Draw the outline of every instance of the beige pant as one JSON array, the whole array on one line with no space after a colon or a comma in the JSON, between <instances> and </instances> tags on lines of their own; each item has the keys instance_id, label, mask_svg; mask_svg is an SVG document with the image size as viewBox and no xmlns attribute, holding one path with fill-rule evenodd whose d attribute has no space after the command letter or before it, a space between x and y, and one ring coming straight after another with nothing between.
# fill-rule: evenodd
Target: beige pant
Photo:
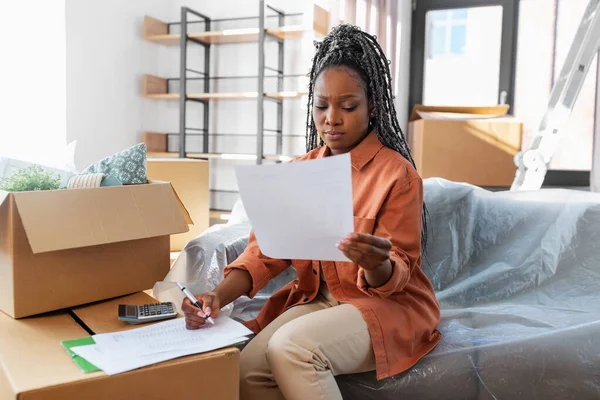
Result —
<instances>
[{"instance_id":1,"label":"beige pant","mask_svg":"<svg viewBox=\"0 0 600 400\"><path fill-rule=\"evenodd\" d=\"M343 399L334 378L335 375L370 371L375 369L375 359L367 326L359 311L350 304L341 304L331 296L325 284L321 283L320 293L311 303L294 307L282 314L257 335L242 351L240 365L240 400L305 399L316 400Z\"/></svg>"}]
</instances>

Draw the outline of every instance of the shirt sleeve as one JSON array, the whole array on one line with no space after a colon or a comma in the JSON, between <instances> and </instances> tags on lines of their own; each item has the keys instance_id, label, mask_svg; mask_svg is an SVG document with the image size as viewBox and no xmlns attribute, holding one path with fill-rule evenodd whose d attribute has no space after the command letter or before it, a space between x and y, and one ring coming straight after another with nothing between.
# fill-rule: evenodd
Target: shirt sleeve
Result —
<instances>
[{"instance_id":1,"label":"shirt sleeve","mask_svg":"<svg viewBox=\"0 0 600 400\"><path fill-rule=\"evenodd\" d=\"M421 178L415 178L399 187L393 188L380 210L373 233L376 236L389 239L392 243L392 248L390 252L390 260L392 264L392 275L386 283L379 287L369 287L365 277L364 269L359 268L357 283L358 289L372 297L387 297L396 292L402 291L408 282L414 268L419 266L421 259L421 239L423 204L423 186Z\"/></svg>"},{"instance_id":2,"label":"shirt sleeve","mask_svg":"<svg viewBox=\"0 0 600 400\"><path fill-rule=\"evenodd\" d=\"M285 270L291 265L291 260L276 259L265 256L260 250L253 231L251 231L248 244L243 253L232 263L225 268L224 272L225 278L234 269L246 270L251 275L252 281L252 287L247 296L253 298L260 290L266 286L268 282L277 276Z\"/></svg>"}]
</instances>

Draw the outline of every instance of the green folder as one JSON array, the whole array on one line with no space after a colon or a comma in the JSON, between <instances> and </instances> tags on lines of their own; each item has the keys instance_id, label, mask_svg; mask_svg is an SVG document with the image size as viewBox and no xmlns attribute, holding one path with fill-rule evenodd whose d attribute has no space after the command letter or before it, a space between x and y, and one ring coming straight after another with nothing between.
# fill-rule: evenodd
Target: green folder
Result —
<instances>
[{"instance_id":1,"label":"green folder","mask_svg":"<svg viewBox=\"0 0 600 400\"><path fill-rule=\"evenodd\" d=\"M78 367L85 373L101 370L95 366L82 357L74 353L71 349L73 347L96 344L94 340L91 336L78 339L62 341L61 343Z\"/></svg>"}]
</instances>

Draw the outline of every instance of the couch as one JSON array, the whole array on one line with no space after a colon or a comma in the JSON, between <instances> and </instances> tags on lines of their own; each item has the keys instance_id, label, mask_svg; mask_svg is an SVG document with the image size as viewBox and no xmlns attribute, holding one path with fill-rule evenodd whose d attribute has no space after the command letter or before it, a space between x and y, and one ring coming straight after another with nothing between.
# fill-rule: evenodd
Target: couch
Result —
<instances>
[{"instance_id":1,"label":"couch","mask_svg":"<svg viewBox=\"0 0 600 400\"><path fill-rule=\"evenodd\" d=\"M445 336L437 348L409 371L378 382L373 373L339 376L338 381L345 399L512 399L600 399L600 194L571 190L544 190L533 192L490 192L474 186L427 178L424 182L425 198L429 213L429 243L425 253L423 268L433 283L442 311L440 330ZM239 201L228 224L214 226L189 243L168 276L154 287L154 294L162 300L180 299L173 282L185 281L197 292L211 290L223 278L223 268L244 250L251 226ZM270 295L296 276L291 267L250 300L243 297L223 311L235 318L244 320L254 317Z\"/></svg>"}]
</instances>

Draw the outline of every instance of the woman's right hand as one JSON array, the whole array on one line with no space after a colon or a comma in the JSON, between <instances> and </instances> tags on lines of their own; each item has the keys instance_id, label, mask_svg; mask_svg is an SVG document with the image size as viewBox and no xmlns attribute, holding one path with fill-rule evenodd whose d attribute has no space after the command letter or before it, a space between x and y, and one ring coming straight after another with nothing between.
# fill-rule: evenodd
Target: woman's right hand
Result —
<instances>
[{"instance_id":1,"label":"woman's right hand","mask_svg":"<svg viewBox=\"0 0 600 400\"><path fill-rule=\"evenodd\" d=\"M215 319L220 311L220 302L217 296L213 291L195 296L202 307L202 309L195 307L188 298L183 299L182 310L184 313L186 324L186 328L189 330L195 330L203 327L206 323L206 318L209 316Z\"/></svg>"}]
</instances>

